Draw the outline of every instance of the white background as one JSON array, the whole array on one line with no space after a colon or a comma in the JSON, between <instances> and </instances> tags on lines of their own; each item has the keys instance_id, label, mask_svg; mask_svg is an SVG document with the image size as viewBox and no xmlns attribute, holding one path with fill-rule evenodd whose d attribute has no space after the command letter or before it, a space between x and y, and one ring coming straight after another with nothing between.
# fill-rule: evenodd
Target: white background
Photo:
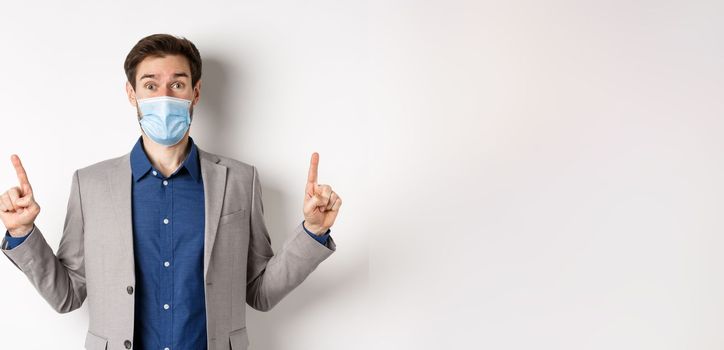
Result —
<instances>
[{"instance_id":1,"label":"white background","mask_svg":"<svg viewBox=\"0 0 724 350\"><path fill-rule=\"evenodd\" d=\"M302 218L301 203L310 153L320 151L320 183L330 183L345 201L332 232L339 249L269 314L249 309L248 320L252 349L724 349L724 219L723 101L724 6L714 1L328 1L189 2L105 1L6 4L0 12L0 123L0 189L17 185L9 156L17 152L24 162L42 210L36 222L56 250L60 238L72 173L75 169L129 152L140 132L124 91L123 59L141 37L160 31L188 37L201 51L204 67L201 103L196 110L191 134L201 148L257 165L262 180L267 223L276 250ZM56 315L13 264L3 257L0 330L2 349L81 348L88 321L86 306L70 314Z\"/></svg>"}]
</instances>

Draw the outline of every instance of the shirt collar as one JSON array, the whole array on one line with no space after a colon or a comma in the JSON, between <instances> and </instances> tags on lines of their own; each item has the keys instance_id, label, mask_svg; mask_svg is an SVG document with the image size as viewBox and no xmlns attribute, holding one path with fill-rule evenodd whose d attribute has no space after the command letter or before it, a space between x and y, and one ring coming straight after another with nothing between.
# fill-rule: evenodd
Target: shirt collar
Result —
<instances>
[{"instance_id":1,"label":"shirt collar","mask_svg":"<svg viewBox=\"0 0 724 350\"><path fill-rule=\"evenodd\" d=\"M152 166L143 147L143 140L141 135L132 149L130 157L132 173L134 182L136 182L151 170ZM200 170L197 146L189 135L189 144L191 148L186 158L179 169L175 174L183 168L187 170L194 180L199 181L200 179Z\"/></svg>"}]
</instances>

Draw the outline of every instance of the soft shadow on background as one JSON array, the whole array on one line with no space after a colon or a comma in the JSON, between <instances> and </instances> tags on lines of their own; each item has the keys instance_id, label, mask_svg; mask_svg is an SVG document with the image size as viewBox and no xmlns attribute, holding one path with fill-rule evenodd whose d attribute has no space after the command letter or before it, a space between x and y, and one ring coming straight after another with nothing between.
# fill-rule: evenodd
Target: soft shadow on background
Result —
<instances>
[{"instance_id":1,"label":"soft shadow on background","mask_svg":"<svg viewBox=\"0 0 724 350\"><path fill-rule=\"evenodd\" d=\"M365 288L369 269L367 261L360 260L344 269L336 269L333 275L328 275L321 279L315 279L314 283L307 283L320 272L318 268L296 289L289 294L274 308L267 312L258 312L247 305L247 326L249 330L252 349L285 350L280 339L284 337L289 325L305 319L305 313L316 308L323 308L329 298ZM230 156L235 155L235 138L240 137L237 130L244 130L244 122L255 116L237 112L229 105L246 102L245 90L250 89L242 74L241 81L237 76L233 86L228 82L229 70L245 70L237 63L226 63L222 57L204 56L201 101L195 111L195 118L205 118L202 130L192 131L192 137L205 141L199 147L210 150L221 155ZM264 182L265 169L259 169L262 183L262 194L265 222L269 232L275 254L281 250L283 244L291 235L292 227L285 225L287 213L291 213L295 217L303 218L301 211L301 197L296 193L287 193ZM334 254L320 265L334 264L336 254L344 254L350 248L342 246L341 251ZM332 226L332 237L335 237L336 228ZM345 206L339 216L344 215Z\"/></svg>"}]
</instances>

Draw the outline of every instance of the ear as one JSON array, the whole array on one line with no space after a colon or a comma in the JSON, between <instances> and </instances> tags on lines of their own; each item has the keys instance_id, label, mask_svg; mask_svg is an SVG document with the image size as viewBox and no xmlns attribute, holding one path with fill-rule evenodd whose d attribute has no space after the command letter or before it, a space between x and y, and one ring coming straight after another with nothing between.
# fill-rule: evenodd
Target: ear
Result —
<instances>
[{"instance_id":1,"label":"ear","mask_svg":"<svg viewBox=\"0 0 724 350\"><path fill-rule=\"evenodd\" d=\"M201 84L202 80L200 78L196 83L193 90L193 97L192 104L195 106L198 102L200 100L201 92Z\"/></svg>"},{"instance_id":2,"label":"ear","mask_svg":"<svg viewBox=\"0 0 724 350\"><path fill-rule=\"evenodd\" d=\"M130 83L130 82L127 81L125 87L129 102L133 107L136 107L136 97L135 92L133 88Z\"/></svg>"}]
</instances>

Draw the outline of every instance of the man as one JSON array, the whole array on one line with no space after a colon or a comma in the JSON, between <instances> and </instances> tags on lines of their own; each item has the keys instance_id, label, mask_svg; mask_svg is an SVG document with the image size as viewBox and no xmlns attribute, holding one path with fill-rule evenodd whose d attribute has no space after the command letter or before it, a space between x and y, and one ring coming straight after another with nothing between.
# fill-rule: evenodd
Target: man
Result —
<instances>
[{"instance_id":1,"label":"man","mask_svg":"<svg viewBox=\"0 0 724 350\"><path fill-rule=\"evenodd\" d=\"M128 54L124 66L128 80L126 87L129 101L137 110L142 135L129 153L76 170L73 175L63 233L56 256L34 222L40 210L27 175L17 155L10 156L20 184L0 195L0 217L7 230L2 246L3 253L23 272L52 307L61 314L80 308L87 296L91 321L85 343L86 349L246 349L249 343L245 323L245 303L260 311L268 311L297 286L324 260L337 249L329 234L341 205L341 199L330 186L317 184L318 153L312 155L303 205L303 218L278 254L273 253L263 215L262 192L257 169L252 165L203 151L189 135L194 106L199 102L201 90L201 57L194 44L186 39L158 33L141 39Z\"/></svg>"}]
</instances>

